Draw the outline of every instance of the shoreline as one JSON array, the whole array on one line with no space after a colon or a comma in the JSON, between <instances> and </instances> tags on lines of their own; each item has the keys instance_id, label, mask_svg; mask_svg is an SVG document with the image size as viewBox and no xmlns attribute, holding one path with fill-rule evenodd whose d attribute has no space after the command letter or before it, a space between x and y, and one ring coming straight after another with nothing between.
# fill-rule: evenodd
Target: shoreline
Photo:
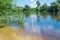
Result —
<instances>
[{"instance_id":1,"label":"shoreline","mask_svg":"<svg viewBox=\"0 0 60 40\"><path fill-rule=\"evenodd\" d=\"M41 36L37 35L34 35L23 32L25 31L20 31L20 30L17 26L16 29L14 27L8 26L6 26L0 29L0 40L57 40L58 39L59 40L60 38L60 37L51 36L45 35L42 34Z\"/></svg>"}]
</instances>

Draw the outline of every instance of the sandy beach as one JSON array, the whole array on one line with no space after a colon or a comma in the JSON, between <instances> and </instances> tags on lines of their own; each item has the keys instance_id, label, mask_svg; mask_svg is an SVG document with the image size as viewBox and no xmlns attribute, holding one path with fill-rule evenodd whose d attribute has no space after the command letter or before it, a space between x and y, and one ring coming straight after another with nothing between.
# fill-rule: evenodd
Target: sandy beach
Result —
<instances>
[{"instance_id":1,"label":"sandy beach","mask_svg":"<svg viewBox=\"0 0 60 40\"><path fill-rule=\"evenodd\" d=\"M13 28L9 26L5 26L2 28L0 28L0 40L59 40L60 38L59 37L47 36L46 35L44 36L40 35L42 36L33 35L29 34L27 34L22 31L19 32L18 30L21 30L19 28L13 29Z\"/></svg>"},{"instance_id":2,"label":"sandy beach","mask_svg":"<svg viewBox=\"0 0 60 40\"><path fill-rule=\"evenodd\" d=\"M22 32L19 33L17 30L13 30L12 28L8 27L2 27L4 28L0 28L0 40L42 40L42 37L38 36L34 36L27 34L25 34Z\"/></svg>"}]
</instances>

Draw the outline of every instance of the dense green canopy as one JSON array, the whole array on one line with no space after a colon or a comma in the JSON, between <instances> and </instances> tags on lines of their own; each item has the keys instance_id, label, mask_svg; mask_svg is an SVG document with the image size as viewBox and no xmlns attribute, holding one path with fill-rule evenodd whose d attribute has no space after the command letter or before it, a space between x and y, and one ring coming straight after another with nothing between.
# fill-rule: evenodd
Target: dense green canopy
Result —
<instances>
[{"instance_id":1,"label":"dense green canopy","mask_svg":"<svg viewBox=\"0 0 60 40\"><path fill-rule=\"evenodd\" d=\"M40 6L40 1L38 0L36 2L37 7L35 8L31 8L30 5L27 4L23 8L22 6L18 6L12 2L15 0L0 0L0 18L2 18L1 16L3 16L3 19L5 16L12 15L13 16L14 15L15 17L19 17L21 19L21 21L23 21L23 17L25 14L26 16L30 15L30 12L36 12L39 11L40 13L41 11L43 12L46 11L46 12L56 12L57 13L57 12L60 12L60 0L58 0L56 2L52 2L51 5L49 6L45 3L43 5ZM23 12L24 12L24 13ZM5 20L5 19L4 19ZM19 21L20 21L20 20Z\"/></svg>"},{"instance_id":2,"label":"dense green canopy","mask_svg":"<svg viewBox=\"0 0 60 40\"><path fill-rule=\"evenodd\" d=\"M4 15L8 13L9 13L9 12L11 9L12 4L11 6L12 0L0 0L0 15Z\"/></svg>"}]
</instances>

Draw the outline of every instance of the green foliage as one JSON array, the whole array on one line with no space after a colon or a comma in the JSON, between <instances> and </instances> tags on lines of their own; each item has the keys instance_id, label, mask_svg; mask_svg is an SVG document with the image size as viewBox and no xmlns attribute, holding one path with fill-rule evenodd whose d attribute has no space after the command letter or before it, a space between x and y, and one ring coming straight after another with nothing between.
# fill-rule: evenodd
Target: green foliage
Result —
<instances>
[{"instance_id":1,"label":"green foliage","mask_svg":"<svg viewBox=\"0 0 60 40\"><path fill-rule=\"evenodd\" d=\"M1 15L5 15L10 12L11 8L11 4L12 0L0 0L0 15L3 14Z\"/></svg>"},{"instance_id":2,"label":"green foliage","mask_svg":"<svg viewBox=\"0 0 60 40\"><path fill-rule=\"evenodd\" d=\"M12 16L14 15L16 17L20 18L20 20L17 20L17 21L21 22L22 24L24 23L22 23L23 22L23 16L26 15L27 18L31 14L32 11L34 11L35 12L36 11L37 13L38 13L37 15L39 15L39 13L38 12L40 11L45 11L46 12L48 9L49 11L55 12L57 11L60 10L60 0L57 0L57 2L53 2L51 3L51 6L49 6L45 3L42 6L40 6L40 3L39 0L36 1L36 5L38 6L36 8L32 8L29 5L26 5L24 7L18 6L16 4L14 5L12 2L13 2L13 0L0 0L0 16L3 16L4 19L1 19L2 17L0 17L1 20L0 21L2 22L5 22L6 23L6 18L5 17L9 15L12 15ZM47 14L45 15L45 14L43 14L46 18ZM23 14L22 12L24 12ZM38 12L37 12L38 11ZM38 16L39 17L39 16Z\"/></svg>"},{"instance_id":3,"label":"green foliage","mask_svg":"<svg viewBox=\"0 0 60 40\"><path fill-rule=\"evenodd\" d=\"M27 11L30 10L31 7L29 5L25 5L24 9L23 10L23 11Z\"/></svg>"},{"instance_id":4,"label":"green foliage","mask_svg":"<svg viewBox=\"0 0 60 40\"><path fill-rule=\"evenodd\" d=\"M40 5L40 4L39 0L36 1L37 7L41 6Z\"/></svg>"},{"instance_id":5,"label":"green foliage","mask_svg":"<svg viewBox=\"0 0 60 40\"><path fill-rule=\"evenodd\" d=\"M58 3L60 3L60 0L57 0Z\"/></svg>"},{"instance_id":6,"label":"green foliage","mask_svg":"<svg viewBox=\"0 0 60 40\"><path fill-rule=\"evenodd\" d=\"M47 5L45 2L40 8L41 11L46 11L48 6Z\"/></svg>"},{"instance_id":7,"label":"green foliage","mask_svg":"<svg viewBox=\"0 0 60 40\"><path fill-rule=\"evenodd\" d=\"M50 7L48 9L49 12L53 12L57 13L59 11L59 7L57 2L53 1L55 2L52 2Z\"/></svg>"},{"instance_id":8,"label":"green foliage","mask_svg":"<svg viewBox=\"0 0 60 40\"><path fill-rule=\"evenodd\" d=\"M6 17L10 15L11 16L15 16L20 18L20 20L18 21L22 22L23 21L22 16L24 15L20 12L23 10L23 7L22 7L12 4L13 0L0 0L0 15L1 19L0 17L0 23L5 23L3 24L7 23L8 20L10 20L9 18L7 21ZM2 19L3 18L5 19Z\"/></svg>"},{"instance_id":9,"label":"green foliage","mask_svg":"<svg viewBox=\"0 0 60 40\"><path fill-rule=\"evenodd\" d=\"M37 0L36 2L36 6L37 4L36 10L40 10L40 4L39 0Z\"/></svg>"},{"instance_id":10,"label":"green foliage","mask_svg":"<svg viewBox=\"0 0 60 40\"><path fill-rule=\"evenodd\" d=\"M57 0L57 2L59 13L60 11L60 0Z\"/></svg>"},{"instance_id":11,"label":"green foliage","mask_svg":"<svg viewBox=\"0 0 60 40\"><path fill-rule=\"evenodd\" d=\"M52 1L51 6L56 7L54 6L58 6L56 2L53 2Z\"/></svg>"}]
</instances>

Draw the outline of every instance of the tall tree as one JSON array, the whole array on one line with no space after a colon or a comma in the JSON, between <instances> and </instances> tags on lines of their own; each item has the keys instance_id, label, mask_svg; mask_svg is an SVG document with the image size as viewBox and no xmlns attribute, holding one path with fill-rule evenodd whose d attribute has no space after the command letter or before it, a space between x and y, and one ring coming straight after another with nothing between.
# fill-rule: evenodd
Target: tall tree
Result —
<instances>
[{"instance_id":1,"label":"tall tree","mask_svg":"<svg viewBox=\"0 0 60 40\"><path fill-rule=\"evenodd\" d=\"M58 6L56 2L52 2L50 7L49 10L51 12L56 12L57 14L58 10Z\"/></svg>"},{"instance_id":2,"label":"tall tree","mask_svg":"<svg viewBox=\"0 0 60 40\"><path fill-rule=\"evenodd\" d=\"M60 0L57 0L58 3L60 3Z\"/></svg>"},{"instance_id":3,"label":"tall tree","mask_svg":"<svg viewBox=\"0 0 60 40\"><path fill-rule=\"evenodd\" d=\"M37 0L36 3L37 7L36 8L38 11L40 8L40 4L39 0Z\"/></svg>"},{"instance_id":4,"label":"tall tree","mask_svg":"<svg viewBox=\"0 0 60 40\"><path fill-rule=\"evenodd\" d=\"M53 6L57 6L57 3L56 2L52 2L51 5L51 6L55 7Z\"/></svg>"},{"instance_id":5,"label":"tall tree","mask_svg":"<svg viewBox=\"0 0 60 40\"><path fill-rule=\"evenodd\" d=\"M59 11L60 13L60 0L57 0L57 3Z\"/></svg>"},{"instance_id":6,"label":"tall tree","mask_svg":"<svg viewBox=\"0 0 60 40\"><path fill-rule=\"evenodd\" d=\"M24 11L28 10L26 11L30 10L31 7L29 5L25 5L24 9L22 10Z\"/></svg>"},{"instance_id":7,"label":"tall tree","mask_svg":"<svg viewBox=\"0 0 60 40\"><path fill-rule=\"evenodd\" d=\"M47 4L45 2L40 8L40 10L45 11L47 10Z\"/></svg>"},{"instance_id":8,"label":"tall tree","mask_svg":"<svg viewBox=\"0 0 60 40\"><path fill-rule=\"evenodd\" d=\"M41 6L40 5L40 4L39 0L36 1L37 7Z\"/></svg>"}]
</instances>

